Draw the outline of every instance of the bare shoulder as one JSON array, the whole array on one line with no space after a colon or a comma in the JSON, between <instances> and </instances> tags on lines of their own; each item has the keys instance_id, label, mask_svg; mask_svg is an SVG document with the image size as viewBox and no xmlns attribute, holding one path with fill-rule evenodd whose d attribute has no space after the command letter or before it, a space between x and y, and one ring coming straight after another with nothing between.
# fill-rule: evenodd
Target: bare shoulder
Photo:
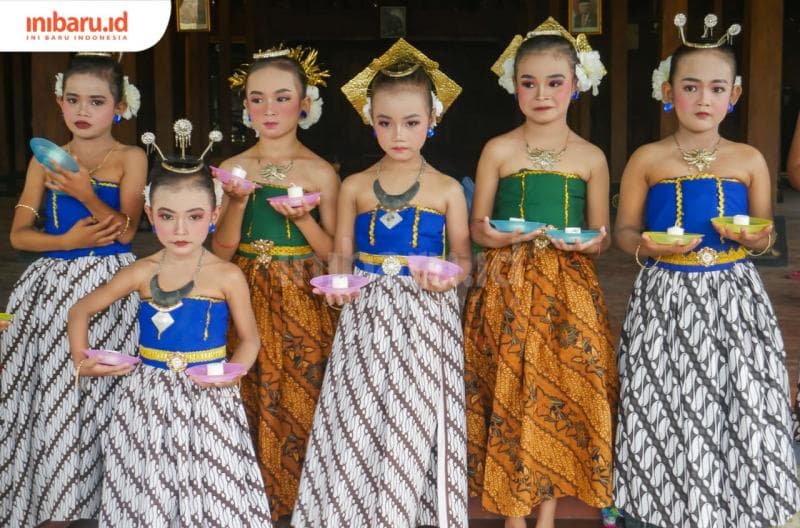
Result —
<instances>
[{"instance_id":1,"label":"bare shoulder","mask_svg":"<svg viewBox=\"0 0 800 528\"><path fill-rule=\"evenodd\" d=\"M628 161L628 165L634 165L646 169L650 167L655 163L661 161L668 156L674 147L666 144L664 140L646 144L636 149Z\"/></svg>"},{"instance_id":2,"label":"bare shoulder","mask_svg":"<svg viewBox=\"0 0 800 528\"><path fill-rule=\"evenodd\" d=\"M228 171L237 165L241 165L249 161L255 161L257 157L255 153L255 145L245 150L226 159L220 164L220 168Z\"/></svg>"},{"instance_id":3,"label":"bare shoulder","mask_svg":"<svg viewBox=\"0 0 800 528\"><path fill-rule=\"evenodd\" d=\"M746 143L732 142L727 142L726 146L730 151L730 156L734 157L748 167L759 166L763 163L765 163L765 159L762 153L756 148Z\"/></svg>"},{"instance_id":4,"label":"bare shoulder","mask_svg":"<svg viewBox=\"0 0 800 528\"><path fill-rule=\"evenodd\" d=\"M351 174L344 179L342 183L340 192L345 193L352 193L359 189L363 189L365 185L371 185L371 183L374 178L374 173L370 167L364 171Z\"/></svg>"},{"instance_id":5,"label":"bare shoulder","mask_svg":"<svg viewBox=\"0 0 800 528\"><path fill-rule=\"evenodd\" d=\"M339 179L332 165L326 160L309 149L304 146L302 157L303 162L306 166L307 172L313 176L313 178L323 184L330 183Z\"/></svg>"},{"instance_id":6,"label":"bare shoulder","mask_svg":"<svg viewBox=\"0 0 800 528\"><path fill-rule=\"evenodd\" d=\"M430 182L437 193L443 193L443 195L449 195L456 192L463 193L460 182L451 176L443 173L433 167L429 166L428 174L429 173Z\"/></svg>"},{"instance_id":7,"label":"bare shoulder","mask_svg":"<svg viewBox=\"0 0 800 528\"><path fill-rule=\"evenodd\" d=\"M147 158L145 151L140 147L136 145L132 145L120 144L119 150L123 157L127 160L139 161L146 162Z\"/></svg>"},{"instance_id":8,"label":"bare shoulder","mask_svg":"<svg viewBox=\"0 0 800 528\"><path fill-rule=\"evenodd\" d=\"M226 290L228 286L235 285L246 282L242 270L232 262L223 260L207 251L206 256L209 259L205 266L206 277L211 277L214 285L224 291Z\"/></svg>"},{"instance_id":9,"label":"bare shoulder","mask_svg":"<svg viewBox=\"0 0 800 528\"><path fill-rule=\"evenodd\" d=\"M575 134L569 141L568 148L572 149L579 154L581 158L585 160L588 164L593 166L597 164L606 162L606 157L604 151L594 144Z\"/></svg>"},{"instance_id":10,"label":"bare shoulder","mask_svg":"<svg viewBox=\"0 0 800 528\"><path fill-rule=\"evenodd\" d=\"M494 137L489 140L484 147L481 156L496 159L501 159L509 155L516 153L517 149L517 144L519 141L520 129L518 128Z\"/></svg>"},{"instance_id":11,"label":"bare shoulder","mask_svg":"<svg viewBox=\"0 0 800 528\"><path fill-rule=\"evenodd\" d=\"M161 257L161 251L160 251L152 255L138 259L122 269L131 274L137 278L141 283L149 279L158 269Z\"/></svg>"}]
</instances>

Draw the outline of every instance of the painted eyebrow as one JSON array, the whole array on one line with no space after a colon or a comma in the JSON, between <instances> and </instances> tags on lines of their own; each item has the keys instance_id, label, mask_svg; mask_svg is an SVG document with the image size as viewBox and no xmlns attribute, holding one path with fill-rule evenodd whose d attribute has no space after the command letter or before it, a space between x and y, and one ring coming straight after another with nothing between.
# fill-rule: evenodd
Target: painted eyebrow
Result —
<instances>
[{"instance_id":1,"label":"painted eyebrow","mask_svg":"<svg viewBox=\"0 0 800 528\"><path fill-rule=\"evenodd\" d=\"M406 116L402 118L404 120L414 118L419 118L420 114L415 113ZM379 114L375 117L389 119L389 120L393 119L389 116L384 114Z\"/></svg>"},{"instance_id":2,"label":"painted eyebrow","mask_svg":"<svg viewBox=\"0 0 800 528\"><path fill-rule=\"evenodd\" d=\"M681 79L681 81L696 82L698 83L703 82L699 79L690 77L686 77ZM713 83L728 84L728 81L725 79L714 79L710 82Z\"/></svg>"},{"instance_id":3,"label":"painted eyebrow","mask_svg":"<svg viewBox=\"0 0 800 528\"><path fill-rule=\"evenodd\" d=\"M559 78L563 79L567 77L566 76L562 74L551 74L553 75L549 75L545 78L550 79L554 79ZM535 77L531 75L527 74L523 74L521 77L525 79L535 79Z\"/></svg>"},{"instance_id":4,"label":"painted eyebrow","mask_svg":"<svg viewBox=\"0 0 800 528\"><path fill-rule=\"evenodd\" d=\"M159 212L164 212L175 213L176 211L170 209L165 207L161 207L156 211ZM189 213L196 212L196 211L205 212L204 208L199 207L198 208L194 208L187 211L185 212Z\"/></svg>"},{"instance_id":5,"label":"painted eyebrow","mask_svg":"<svg viewBox=\"0 0 800 528\"><path fill-rule=\"evenodd\" d=\"M104 95L99 95L95 94L97 95L90 95L87 97L91 98L96 99L101 99L105 100L107 97ZM79 97L79 94L72 92L67 92L63 95L66 97L66 96Z\"/></svg>"}]
</instances>

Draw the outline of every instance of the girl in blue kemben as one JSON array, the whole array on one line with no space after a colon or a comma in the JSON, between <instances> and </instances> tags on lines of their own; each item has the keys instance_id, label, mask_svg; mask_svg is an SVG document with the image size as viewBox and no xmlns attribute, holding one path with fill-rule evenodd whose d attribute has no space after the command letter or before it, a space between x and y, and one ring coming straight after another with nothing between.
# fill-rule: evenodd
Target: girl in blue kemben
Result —
<instances>
[{"instance_id":1,"label":"girl in blue kemben","mask_svg":"<svg viewBox=\"0 0 800 528\"><path fill-rule=\"evenodd\" d=\"M214 183L202 161L184 157L164 161L153 170L144 208L163 249L125 268L108 283L77 303L70 311L69 330L71 353L79 372L86 359L87 329L90 318L117 300L137 291L142 300L138 315L141 332L138 351L142 364L126 368L132 371L124 380L108 432L100 522L101 526L138 526L156 528L178 526L271 527L269 508L255 456L237 384L256 357L260 342L244 276L235 265L222 260L202 246L220 213ZM240 369L237 377L209 384L188 376L185 368L222 361L226 356L226 334L229 317L241 338L229 361Z\"/></svg>"},{"instance_id":2,"label":"girl in blue kemben","mask_svg":"<svg viewBox=\"0 0 800 528\"><path fill-rule=\"evenodd\" d=\"M373 166L345 179L338 200L338 217L332 273L350 273L355 259L355 273L371 279L356 299L348 295L327 295L328 303L347 303L342 312L317 407L292 522L294 528L415 527L421 525L461 528L467 527L467 494L462 332L455 286L469 272L470 252L465 200L459 183L428 165L420 152L439 119L461 90L438 69L438 64L401 39L342 88L363 119L374 127L376 138L385 155ZM412 277L405 256L420 255L445 258L445 239L451 254L463 268L463 273L445 280L415 272Z\"/></svg>"},{"instance_id":3,"label":"girl in blue kemben","mask_svg":"<svg viewBox=\"0 0 800 528\"><path fill-rule=\"evenodd\" d=\"M766 253L775 240L771 226L756 233L739 232L711 218L741 214L740 221L772 217L770 176L763 156L753 147L721 138L718 125L733 110L743 90L736 80L736 57L728 42L739 30L734 25L717 41L704 41L701 49L684 38L685 15L675 18L684 44L654 74L654 92L663 102L665 111L675 111L679 126L674 134L636 150L623 173L615 236L620 247L643 265L627 308L619 348L620 402L615 447L615 504L625 512L627 527L714 528L752 528L780 526L800 508L800 495L792 446L788 382L783 341L770 300L749 255ZM647 232L665 232L671 228L673 236L683 230L689 240L659 243ZM707 30L714 28L716 16L705 17Z\"/></svg>"},{"instance_id":4,"label":"girl in blue kemben","mask_svg":"<svg viewBox=\"0 0 800 528\"><path fill-rule=\"evenodd\" d=\"M120 144L111 133L115 123L135 115L139 107L139 95L110 54L94 53L73 56L65 72L56 75L55 96L72 139L62 147L78 161L78 173L55 166L59 172L51 172L33 158L29 163L24 188L15 209L9 238L14 249L40 254L15 284L5 311L15 314L13 321L0 339L0 526L34 526L46 520L64 520L96 517L99 510L103 463L100 446L115 397L116 377L87 379L75 390L66 330L68 309L79 299L108 281L118 270L134 261L130 248L141 214L147 167L145 154L139 147ZM93 319L89 329L92 345L132 354L139 330L135 319L139 300L133 295L122 297ZM83 373L89 375L120 373L120 368L86 362ZM44 229L37 228L36 219L43 220Z\"/></svg>"}]
</instances>

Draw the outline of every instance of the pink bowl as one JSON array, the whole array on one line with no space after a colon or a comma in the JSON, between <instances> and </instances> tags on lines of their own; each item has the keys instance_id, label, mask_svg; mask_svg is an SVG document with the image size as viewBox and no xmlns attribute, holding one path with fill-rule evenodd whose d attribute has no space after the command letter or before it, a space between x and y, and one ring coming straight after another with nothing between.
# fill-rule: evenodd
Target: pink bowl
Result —
<instances>
[{"instance_id":1,"label":"pink bowl","mask_svg":"<svg viewBox=\"0 0 800 528\"><path fill-rule=\"evenodd\" d=\"M88 349L84 351L89 358L98 358L98 362L101 364L110 366L131 365L137 365L140 361L139 357L127 355L113 350L97 349Z\"/></svg>"},{"instance_id":2,"label":"pink bowl","mask_svg":"<svg viewBox=\"0 0 800 528\"><path fill-rule=\"evenodd\" d=\"M320 192L305 193L302 198L291 198L287 195L280 195L267 198L270 203L277 204L287 204L292 207L298 207L305 203L310 205L315 203L317 199L321 194Z\"/></svg>"},{"instance_id":3,"label":"pink bowl","mask_svg":"<svg viewBox=\"0 0 800 528\"><path fill-rule=\"evenodd\" d=\"M237 180L241 189L246 192L251 192L260 186L252 181L234 176L229 172L217 167L209 166L210 169L213 176L219 180L222 184L227 184L234 180Z\"/></svg>"},{"instance_id":4,"label":"pink bowl","mask_svg":"<svg viewBox=\"0 0 800 528\"><path fill-rule=\"evenodd\" d=\"M413 271L428 271L429 274L435 275L441 279L446 280L456 276L463 272L462 268L456 264L436 257L423 256L419 255L408 255L406 258L408 262L409 269Z\"/></svg>"},{"instance_id":5,"label":"pink bowl","mask_svg":"<svg viewBox=\"0 0 800 528\"><path fill-rule=\"evenodd\" d=\"M244 365L236 363L223 362L224 372L222 375L214 376L209 376L207 373L207 364L196 365L188 368L184 371L193 379L205 383L226 382L231 381L247 369Z\"/></svg>"},{"instance_id":6,"label":"pink bowl","mask_svg":"<svg viewBox=\"0 0 800 528\"><path fill-rule=\"evenodd\" d=\"M341 289L332 287L333 277L343 274L329 274L315 277L310 280L310 283L324 293L328 294L349 294L357 291L368 283L371 280L367 277L356 275L345 275L348 280L348 287Z\"/></svg>"}]
</instances>

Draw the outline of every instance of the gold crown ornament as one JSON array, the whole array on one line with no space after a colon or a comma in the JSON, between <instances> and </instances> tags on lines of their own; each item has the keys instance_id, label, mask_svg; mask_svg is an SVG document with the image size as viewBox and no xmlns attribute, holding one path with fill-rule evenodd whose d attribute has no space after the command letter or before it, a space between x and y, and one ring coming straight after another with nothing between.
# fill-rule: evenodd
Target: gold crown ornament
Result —
<instances>
[{"instance_id":1,"label":"gold crown ornament","mask_svg":"<svg viewBox=\"0 0 800 528\"><path fill-rule=\"evenodd\" d=\"M707 42L703 43L699 42L691 42L686 39L685 28L687 21L686 14L680 13L674 17L674 24L678 29L683 45L694 48L703 49L710 49L732 44L733 37L741 33L741 27L738 23L730 25L726 32L716 41ZM713 32L718 23L718 17L713 14L709 14L704 17L704 31L701 38L706 39L713 39Z\"/></svg>"},{"instance_id":2,"label":"gold crown ornament","mask_svg":"<svg viewBox=\"0 0 800 528\"><path fill-rule=\"evenodd\" d=\"M557 36L566 39L574 48L578 58L578 62L575 67L579 91L592 90L593 96L598 94L598 87L603 77L607 73L600 59L599 52L592 49L585 34L578 34L576 38L571 33L552 17L548 17L545 21L524 36L518 35L514 36L509 44L490 68L499 78L499 84L510 93L515 93L514 78L514 62L519 48L526 40L541 36Z\"/></svg>"},{"instance_id":3,"label":"gold crown ornament","mask_svg":"<svg viewBox=\"0 0 800 528\"><path fill-rule=\"evenodd\" d=\"M341 90L361 117L365 125L372 125L368 110L371 106L371 84L378 72L391 77L405 77L422 68L431 80L434 88L433 99L437 122L441 121L442 116L452 104L462 91L461 87L439 69L439 63L432 60L401 37L384 53L379 57L372 60L368 66L343 86Z\"/></svg>"},{"instance_id":4,"label":"gold crown ornament","mask_svg":"<svg viewBox=\"0 0 800 528\"><path fill-rule=\"evenodd\" d=\"M292 59L298 62L306 77L308 86L326 86L326 78L330 76L330 71L322 69L318 63L318 50L309 47L299 46L291 48L286 48L282 44L264 51L260 50L252 55L253 60L260 60L281 57ZM232 75L228 79L231 89L241 90L245 89L250 63L244 63L234 70Z\"/></svg>"}]
</instances>

